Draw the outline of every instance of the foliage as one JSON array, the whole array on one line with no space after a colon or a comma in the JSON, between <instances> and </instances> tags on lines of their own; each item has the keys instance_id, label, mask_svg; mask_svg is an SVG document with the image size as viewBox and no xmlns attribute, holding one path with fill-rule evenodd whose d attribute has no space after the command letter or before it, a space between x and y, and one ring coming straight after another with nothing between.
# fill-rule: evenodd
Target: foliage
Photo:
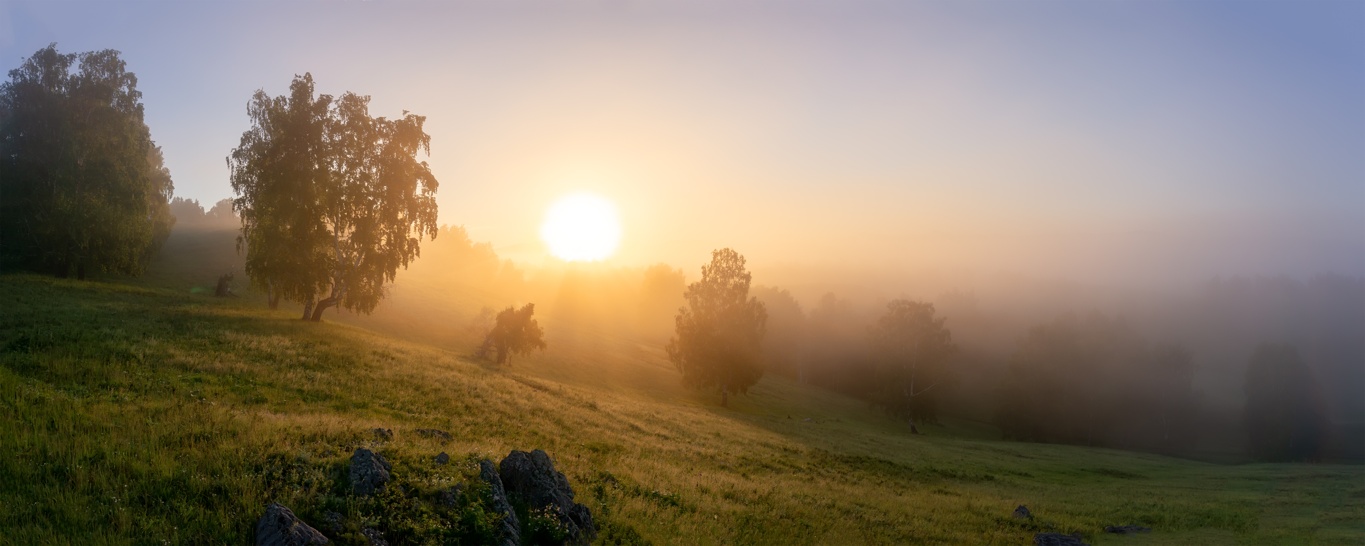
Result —
<instances>
[{"instance_id":1,"label":"foliage","mask_svg":"<svg viewBox=\"0 0 1365 546\"><path fill-rule=\"evenodd\" d=\"M176 197L170 201L169 207L170 213L175 219L175 226L176 230L192 229L196 230L219 229L229 229L236 230L240 228L240 221L233 209L233 200L228 198L222 199L214 204L207 210L196 200Z\"/></svg>"},{"instance_id":2,"label":"foliage","mask_svg":"<svg viewBox=\"0 0 1365 546\"><path fill-rule=\"evenodd\" d=\"M1190 354L1178 346L1151 346L1123 320L1094 313L1083 319L1067 314L1051 322L1033 327L1019 342L1001 386L996 421L1006 437L1023 440L1072 443L1166 451L1192 431L1199 404L1192 388L1193 364Z\"/></svg>"},{"instance_id":3,"label":"foliage","mask_svg":"<svg viewBox=\"0 0 1365 546\"><path fill-rule=\"evenodd\" d=\"M1296 347L1289 344L1263 343L1256 348L1247 366L1245 389L1246 393L1245 420L1251 454L1258 459L1276 461L1314 460L1320 455L1326 430L1321 408L1317 406L1317 389L1310 370L1300 357Z\"/></svg>"},{"instance_id":4,"label":"foliage","mask_svg":"<svg viewBox=\"0 0 1365 546\"><path fill-rule=\"evenodd\" d=\"M535 304L529 303L518 310L511 306L497 314L493 328L487 334L484 346L496 350L496 363L501 364L510 364L511 355L528 354L534 350L543 350L546 346L543 336L544 332L533 317Z\"/></svg>"},{"instance_id":5,"label":"foliage","mask_svg":"<svg viewBox=\"0 0 1365 546\"><path fill-rule=\"evenodd\" d=\"M405 112L401 119L372 118L368 112L369 97L348 92L338 98L315 94L311 74L295 77L289 95L272 98L258 89L247 108L252 125L228 158L236 209L242 217L243 231L238 243L247 250L246 270L256 284L289 300L305 303L305 318L318 321L326 309L337 306L361 313L370 313L384 295L384 284L392 282L399 267L405 267L419 255L420 237L437 235L435 194L438 184L425 161L416 161L418 151L429 151L430 137L423 131L424 117Z\"/></svg>"},{"instance_id":6,"label":"foliage","mask_svg":"<svg viewBox=\"0 0 1365 546\"><path fill-rule=\"evenodd\" d=\"M934 304L900 299L888 303L886 312L869 331L876 350L878 387L875 401L893 415L913 421L937 422L936 396L946 388L952 377L947 365L949 359L958 351L949 331L944 325L945 317L935 317Z\"/></svg>"},{"instance_id":7,"label":"foliage","mask_svg":"<svg viewBox=\"0 0 1365 546\"><path fill-rule=\"evenodd\" d=\"M722 394L722 405L728 403L728 392L744 393L761 378L763 372L761 346L766 319L765 307L757 299L748 297L752 275L745 269L745 258L730 248L713 251L710 264L703 266L701 280L689 285L684 295L688 306L681 309L675 320L676 334L666 346L669 358L682 374L684 384L694 388L718 386Z\"/></svg>"},{"instance_id":8,"label":"foliage","mask_svg":"<svg viewBox=\"0 0 1365 546\"><path fill-rule=\"evenodd\" d=\"M877 389L876 364L868 338L868 327L876 319L855 308L848 300L841 299L832 293L826 293L811 310L807 322L807 335L804 342L803 357L809 383L870 401Z\"/></svg>"},{"instance_id":9,"label":"foliage","mask_svg":"<svg viewBox=\"0 0 1365 546\"><path fill-rule=\"evenodd\" d=\"M109 50L61 55L53 44L34 53L9 74L10 80L0 85L0 263L84 278L88 272L141 273L169 233L173 221L167 205L173 189L171 177L144 121L144 110L136 80L117 51Z\"/></svg>"},{"instance_id":10,"label":"foliage","mask_svg":"<svg viewBox=\"0 0 1365 546\"><path fill-rule=\"evenodd\" d=\"M766 369L775 374L802 381L805 379L804 357L807 347L808 328L806 326L806 316L801 306L788 290L771 287L761 286L754 289L754 295L763 305L767 314L765 325L765 333L762 343Z\"/></svg>"}]
</instances>

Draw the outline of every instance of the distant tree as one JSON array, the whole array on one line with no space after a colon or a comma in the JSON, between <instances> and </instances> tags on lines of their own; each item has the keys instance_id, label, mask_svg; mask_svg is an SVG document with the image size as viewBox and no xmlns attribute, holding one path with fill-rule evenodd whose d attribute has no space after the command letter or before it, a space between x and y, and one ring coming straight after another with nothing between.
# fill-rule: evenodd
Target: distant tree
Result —
<instances>
[{"instance_id":1,"label":"distant tree","mask_svg":"<svg viewBox=\"0 0 1365 546\"><path fill-rule=\"evenodd\" d=\"M1187 421L1197 410L1197 397L1193 387L1194 366L1191 355L1182 345L1166 345L1150 351L1150 366L1144 371L1146 392L1142 405L1154 412L1158 418L1162 447L1170 448L1173 442L1183 439L1184 434L1188 429Z\"/></svg>"},{"instance_id":2,"label":"distant tree","mask_svg":"<svg viewBox=\"0 0 1365 546\"><path fill-rule=\"evenodd\" d=\"M203 208L196 200L179 197L174 197L169 204L170 214L174 217L176 228L182 228L192 225L196 225L202 222L205 216L205 212Z\"/></svg>"},{"instance_id":3,"label":"distant tree","mask_svg":"<svg viewBox=\"0 0 1365 546\"><path fill-rule=\"evenodd\" d=\"M767 318L762 346L767 369L776 374L801 381L805 380L803 364L807 333L805 313L801 306L788 290L771 287L760 286L753 289L754 295L763 305L767 314Z\"/></svg>"},{"instance_id":4,"label":"distant tree","mask_svg":"<svg viewBox=\"0 0 1365 546\"><path fill-rule=\"evenodd\" d=\"M957 351L943 317L935 317L934 304L900 299L888 303L886 312L870 330L878 365L878 391L875 400L893 415L914 422L937 422L937 389L942 390L951 379L948 361Z\"/></svg>"},{"instance_id":5,"label":"distant tree","mask_svg":"<svg viewBox=\"0 0 1365 546\"><path fill-rule=\"evenodd\" d=\"M873 318L850 302L827 292L811 310L807 318L803 348L803 362L806 376L811 383L869 401L873 400L878 383L871 345L868 341L868 328Z\"/></svg>"},{"instance_id":6,"label":"distant tree","mask_svg":"<svg viewBox=\"0 0 1365 546\"><path fill-rule=\"evenodd\" d=\"M1064 315L1049 323L1034 326L1020 339L999 392L996 421L1006 438L1092 445L1103 444L1123 416L1134 412L1134 407L1118 403L1132 385L1121 370L1139 370L1145 361L1144 342L1123 320L1093 312L1083 320L1072 314ZM1149 416L1152 408L1142 408L1136 415Z\"/></svg>"},{"instance_id":7,"label":"distant tree","mask_svg":"<svg viewBox=\"0 0 1365 546\"><path fill-rule=\"evenodd\" d=\"M1264 343L1257 347L1248 364L1245 387L1246 392L1245 421L1251 454L1258 459L1274 461L1314 460L1318 457L1323 447L1326 425L1323 415L1316 402L1316 390L1310 369L1300 358L1297 348L1290 344Z\"/></svg>"},{"instance_id":8,"label":"distant tree","mask_svg":"<svg viewBox=\"0 0 1365 546\"><path fill-rule=\"evenodd\" d=\"M437 236L435 192L438 185L426 162L416 161L418 151L429 151L429 136L423 131L424 117L405 112L401 119L374 118L368 114L369 97L347 93L336 99L329 95L315 95L312 75L295 76L289 95L272 98L258 90L247 107L252 125L227 159L235 194L234 206L243 224L238 248L246 247L246 273L275 300L281 298L304 303L304 319L318 321L326 309L335 306L369 314L384 295L384 286L393 281L398 267L405 267L419 255L420 238Z\"/></svg>"},{"instance_id":9,"label":"distant tree","mask_svg":"<svg viewBox=\"0 0 1365 546\"><path fill-rule=\"evenodd\" d=\"M665 347L670 359L681 372L684 384L694 388L718 386L722 396L722 406L728 406L729 392L744 393L761 378L763 372L761 346L765 330L766 312L762 303L748 296L752 276L745 270L745 258L730 248L713 251L711 263L702 267L702 279L689 285L684 295L688 305L680 309L675 321L675 335Z\"/></svg>"},{"instance_id":10,"label":"distant tree","mask_svg":"<svg viewBox=\"0 0 1365 546\"><path fill-rule=\"evenodd\" d=\"M528 354L534 350L543 350L546 346L543 337L544 332L533 317L535 304L528 303L519 310L511 306L497 314L493 327L487 335L481 353L495 351L497 364L510 364L511 356Z\"/></svg>"},{"instance_id":11,"label":"distant tree","mask_svg":"<svg viewBox=\"0 0 1365 546\"><path fill-rule=\"evenodd\" d=\"M167 206L174 186L160 151L150 138L135 74L129 72L118 51L107 50L77 54L59 54L54 43L38 51L8 73L10 80L0 85L0 263L83 278L89 272L141 273L165 240L174 221Z\"/></svg>"},{"instance_id":12,"label":"distant tree","mask_svg":"<svg viewBox=\"0 0 1365 546\"><path fill-rule=\"evenodd\" d=\"M204 214L206 221L215 225L231 227L235 228L240 227L240 221L233 209L233 200L224 198L218 201L209 209Z\"/></svg>"}]
</instances>

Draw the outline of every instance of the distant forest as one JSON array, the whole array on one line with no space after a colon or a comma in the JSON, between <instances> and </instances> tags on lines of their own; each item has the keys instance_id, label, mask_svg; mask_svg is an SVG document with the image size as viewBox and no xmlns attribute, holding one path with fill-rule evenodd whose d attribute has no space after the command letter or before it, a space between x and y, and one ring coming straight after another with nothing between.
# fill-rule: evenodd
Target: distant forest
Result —
<instances>
[{"instance_id":1,"label":"distant forest","mask_svg":"<svg viewBox=\"0 0 1365 546\"><path fill-rule=\"evenodd\" d=\"M993 304L966 290L949 290L927 300L958 348L935 372L942 384L929 390L920 402L928 409L914 416L918 428L929 434L937 423L958 418L992 424L1008 439L1114 447L1215 461L1294 460L1365 462L1365 338L1365 279L1325 275L1307 279L1222 277L1130 302L1131 309L1115 309L1112 301L1086 306L1084 294L1064 299L1065 305L1033 307L1032 302L1059 288L1020 280L1017 285L990 291L1036 292L1034 296ZM564 339L576 332L602 331L624 333L662 345L670 335L691 273L665 264L635 268L527 268L499 257L490 244L473 241L461 226L441 226L438 238L423 245L421 258L400 273L384 301L371 316L344 314L342 319L447 346L475 347L491 326L494 310L513 304L536 302L538 313L551 321L546 329ZM883 376L873 329L891 301L855 302L830 292L810 304L756 277L752 293L767 309L763 356L766 373L854 396L889 411L877 392ZM166 251L196 253L199 257L180 260L232 269L234 224L190 202L177 202L192 221L177 221Z\"/></svg>"}]
</instances>

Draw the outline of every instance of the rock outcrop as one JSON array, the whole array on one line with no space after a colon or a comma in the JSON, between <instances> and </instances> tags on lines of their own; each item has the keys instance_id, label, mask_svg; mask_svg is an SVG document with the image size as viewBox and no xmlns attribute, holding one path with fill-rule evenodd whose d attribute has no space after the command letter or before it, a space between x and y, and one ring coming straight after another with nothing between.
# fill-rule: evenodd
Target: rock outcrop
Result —
<instances>
[{"instance_id":1,"label":"rock outcrop","mask_svg":"<svg viewBox=\"0 0 1365 546\"><path fill-rule=\"evenodd\" d=\"M258 521L255 528L255 546L312 546L329 544L329 540L320 532L299 519L290 509L277 503L271 503L266 509L265 513Z\"/></svg>"},{"instance_id":2,"label":"rock outcrop","mask_svg":"<svg viewBox=\"0 0 1365 546\"><path fill-rule=\"evenodd\" d=\"M351 486L355 494L365 496L371 495L383 489L384 485L390 480L392 467L382 456L366 448L358 448L351 458L349 474Z\"/></svg>"},{"instance_id":3,"label":"rock outcrop","mask_svg":"<svg viewBox=\"0 0 1365 546\"><path fill-rule=\"evenodd\" d=\"M517 546L520 542L520 523L510 503L502 480L497 469L491 461L485 459L479 462L480 472L480 479L490 486L493 505L489 508L503 516L498 531L499 545L504 546Z\"/></svg>"},{"instance_id":4,"label":"rock outcrop","mask_svg":"<svg viewBox=\"0 0 1365 546\"><path fill-rule=\"evenodd\" d=\"M574 493L564 475L556 470L550 457L543 451L538 449L531 452L513 451L499 464L498 472L508 495L531 510L546 510L555 516L568 532L570 543L587 543L597 534L590 511L585 506L574 502Z\"/></svg>"}]
</instances>

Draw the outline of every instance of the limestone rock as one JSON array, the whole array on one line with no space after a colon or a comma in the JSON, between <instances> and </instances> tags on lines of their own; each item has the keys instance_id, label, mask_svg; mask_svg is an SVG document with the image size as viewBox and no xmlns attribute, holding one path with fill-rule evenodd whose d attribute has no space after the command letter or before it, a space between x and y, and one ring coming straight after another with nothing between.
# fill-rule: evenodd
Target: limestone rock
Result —
<instances>
[{"instance_id":1,"label":"limestone rock","mask_svg":"<svg viewBox=\"0 0 1365 546\"><path fill-rule=\"evenodd\" d=\"M463 493L463 484L457 484L452 487L441 490L438 494L437 499L439 504L448 508L455 508L459 506L461 497Z\"/></svg>"},{"instance_id":2,"label":"limestone rock","mask_svg":"<svg viewBox=\"0 0 1365 546\"><path fill-rule=\"evenodd\" d=\"M383 489L384 485L390 480L391 465L380 455L366 448L358 448L354 453L351 459L349 474L351 484L354 492L359 495L366 496L371 495Z\"/></svg>"},{"instance_id":3,"label":"limestone rock","mask_svg":"<svg viewBox=\"0 0 1365 546\"><path fill-rule=\"evenodd\" d=\"M361 534L365 536L370 546L389 546L388 542L383 538L383 534L378 530L371 528L363 528Z\"/></svg>"},{"instance_id":4,"label":"limestone rock","mask_svg":"<svg viewBox=\"0 0 1365 546\"><path fill-rule=\"evenodd\" d=\"M330 542L323 534L301 520L288 508L276 503L271 503L266 509L265 514L258 520L255 530L256 534L255 541L256 546L304 546L325 545Z\"/></svg>"},{"instance_id":5,"label":"limestone rock","mask_svg":"<svg viewBox=\"0 0 1365 546\"><path fill-rule=\"evenodd\" d=\"M443 465L449 463L450 457L446 452L442 452L434 457L434 462L438 464L442 464Z\"/></svg>"},{"instance_id":6,"label":"limestone rock","mask_svg":"<svg viewBox=\"0 0 1365 546\"><path fill-rule=\"evenodd\" d=\"M492 509L503 516L498 533L501 546L517 546L520 542L520 523L510 503L498 470L490 460L480 460L480 479L487 483L491 489L493 501Z\"/></svg>"},{"instance_id":7,"label":"limestone rock","mask_svg":"<svg viewBox=\"0 0 1365 546\"><path fill-rule=\"evenodd\" d=\"M513 451L499 464L499 473L509 496L524 504L530 509L548 509L557 516L568 531L570 543L587 543L597 534L590 511L584 506L574 502L574 493L564 475L556 470L550 457L543 451L538 449L529 453L521 451Z\"/></svg>"}]
</instances>

